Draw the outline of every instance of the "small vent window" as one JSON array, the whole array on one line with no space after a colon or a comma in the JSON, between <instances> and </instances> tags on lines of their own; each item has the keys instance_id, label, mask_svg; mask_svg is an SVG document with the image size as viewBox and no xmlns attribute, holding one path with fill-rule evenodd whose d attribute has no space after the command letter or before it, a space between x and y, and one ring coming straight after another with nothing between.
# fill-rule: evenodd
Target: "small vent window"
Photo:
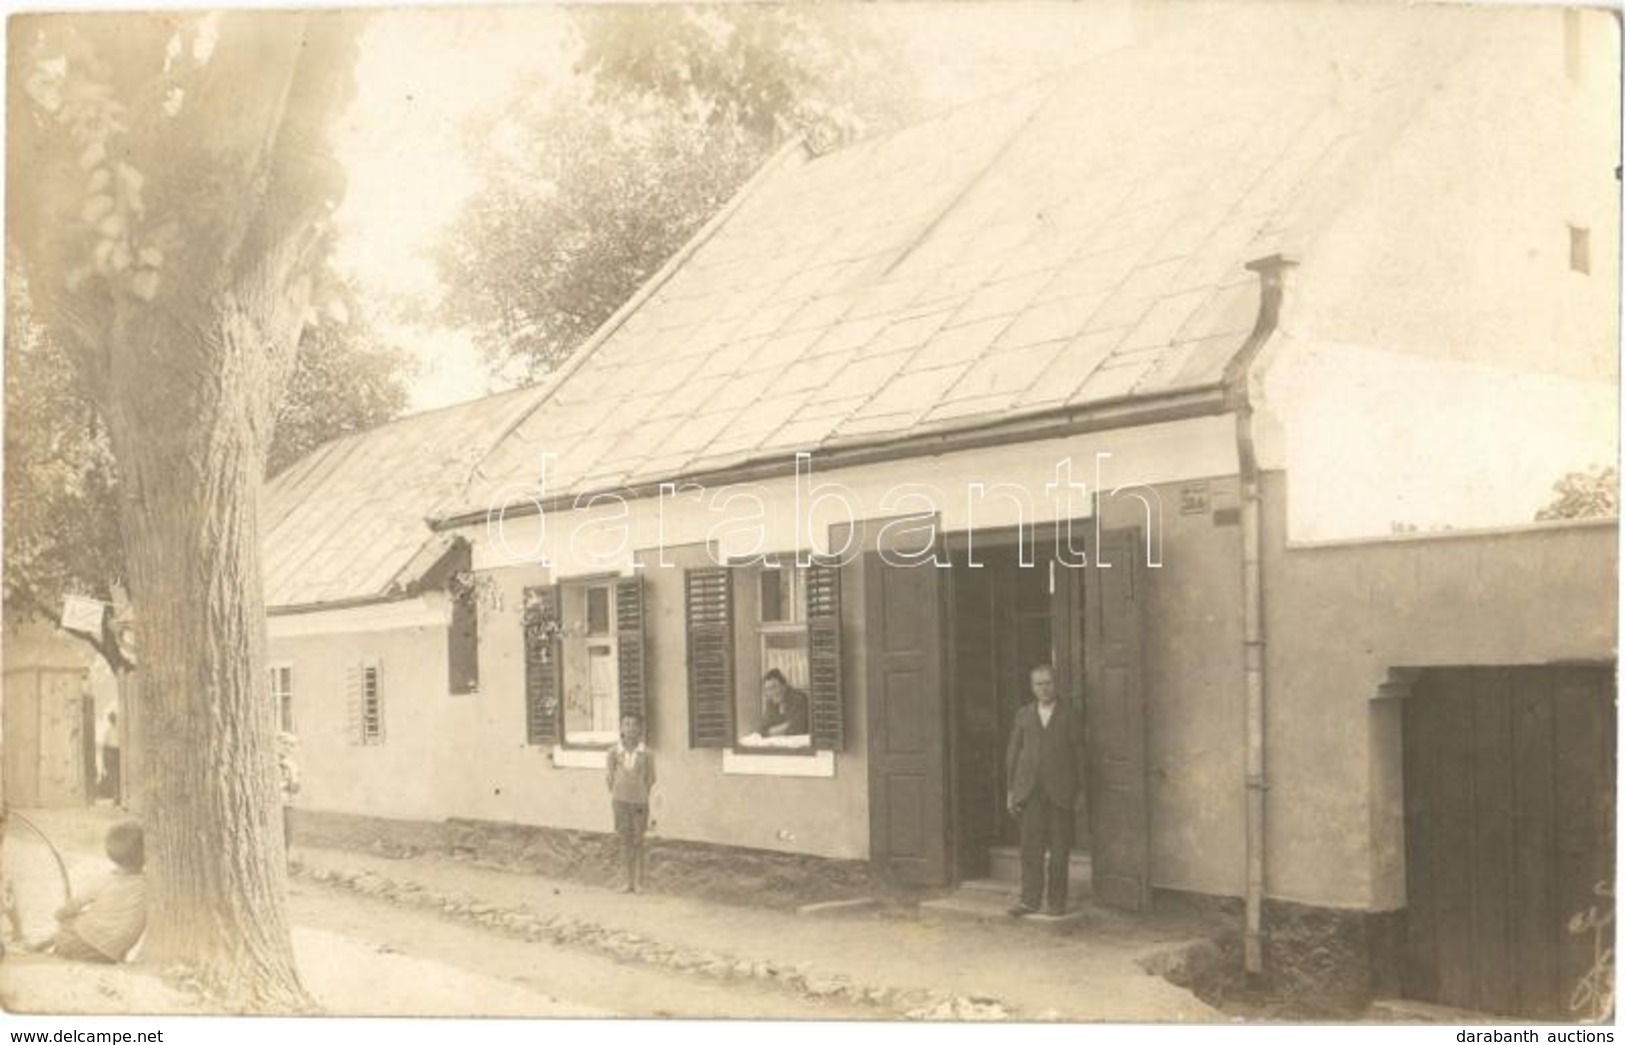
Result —
<instances>
[{"instance_id":1,"label":"small vent window","mask_svg":"<svg viewBox=\"0 0 1625 1045\"><path fill-rule=\"evenodd\" d=\"M381 743L383 735L383 714L377 667L369 666L363 670L362 691L362 738L364 743L371 744Z\"/></svg>"},{"instance_id":2,"label":"small vent window","mask_svg":"<svg viewBox=\"0 0 1625 1045\"><path fill-rule=\"evenodd\" d=\"M1570 225L1568 229L1569 239L1569 266L1572 271L1588 275L1591 271L1590 258L1590 242L1589 229Z\"/></svg>"}]
</instances>

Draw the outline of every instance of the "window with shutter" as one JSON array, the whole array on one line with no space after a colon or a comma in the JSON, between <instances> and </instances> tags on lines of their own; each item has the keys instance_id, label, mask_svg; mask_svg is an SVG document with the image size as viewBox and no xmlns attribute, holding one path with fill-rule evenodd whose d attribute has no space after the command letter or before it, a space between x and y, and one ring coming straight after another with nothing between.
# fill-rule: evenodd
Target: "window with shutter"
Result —
<instances>
[{"instance_id":1,"label":"window with shutter","mask_svg":"<svg viewBox=\"0 0 1625 1045\"><path fill-rule=\"evenodd\" d=\"M384 707L380 667L376 660L353 663L346 672L346 703L347 735L352 745L378 745L384 743Z\"/></svg>"},{"instance_id":2,"label":"window with shutter","mask_svg":"<svg viewBox=\"0 0 1625 1045\"><path fill-rule=\"evenodd\" d=\"M725 748L733 744L734 655L732 572L726 567L689 569L685 578L685 600L687 631L689 728L691 747Z\"/></svg>"},{"instance_id":3,"label":"window with shutter","mask_svg":"<svg viewBox=\"0 0 1625 1045\"><path fill-rule=\"evenodd\" d=\"M738 753L801 755L844 750L845 731L840 625L841 611L839 563L821 561L805 567L791 565L787 564L695 569L687 573L687 608L691 745L729 748Z\"/></svg>"},{"instance_id":4,"label":"window with shutter","mask_svg":"<svg viewBox=\"0 0 1625 1045\"><path fill-rule=\"evenodd\" d=\"M560 735L562 676L562 648L558 590L555 585L526 588L524 595L523 619L527 744L550 745L557 743Z\"/></svg>"}]
</instances>

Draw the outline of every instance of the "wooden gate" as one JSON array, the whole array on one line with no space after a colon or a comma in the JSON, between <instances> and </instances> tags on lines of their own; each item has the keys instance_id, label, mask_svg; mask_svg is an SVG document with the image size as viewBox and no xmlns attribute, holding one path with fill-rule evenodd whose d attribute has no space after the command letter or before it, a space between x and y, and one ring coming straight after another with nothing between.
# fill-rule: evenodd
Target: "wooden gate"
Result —
<instances>
[{"instance_id":1,"label":"wooden gate","mask_svg":"<svg viewBox=\"0 0 1625 1045\"><path fill-rule=\"evenodd\" d=\"M1407 913L1403 992L1413 998L1457 1007L1559 1020L1588 1017L1585 987L1599 963L1599 946L1612 946L1612 926L1593 933L1586 911L1612 915L1611 891L1614 853L1615 709L1612 670L1596 668L1521 667L1429 670L1421 674L1403 711Z\"/></svg>"}]
</instances>

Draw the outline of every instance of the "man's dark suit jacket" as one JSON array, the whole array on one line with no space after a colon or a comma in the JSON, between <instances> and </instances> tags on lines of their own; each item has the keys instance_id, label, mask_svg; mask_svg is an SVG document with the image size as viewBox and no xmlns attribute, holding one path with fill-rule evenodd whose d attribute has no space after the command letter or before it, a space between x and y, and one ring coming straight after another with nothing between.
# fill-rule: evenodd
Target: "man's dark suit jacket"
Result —
<instances>
[{"instance_id":1,"label":"man's dark suit jacket","mask_svg":"<svg viewBox=\"0 0 1625 1045\"><path fill-rule=\"evenodd\" d=\"M1005 761L1007 788L1017 805L1023 804L1037 792L1053 804L1072 809L1083 786L1084 742L1081 721L1065 700L1057 700L1048 727L1044 727L1038 713L1036 701L1030 701L1016 713Z\"/></svg>"}]
</instances>

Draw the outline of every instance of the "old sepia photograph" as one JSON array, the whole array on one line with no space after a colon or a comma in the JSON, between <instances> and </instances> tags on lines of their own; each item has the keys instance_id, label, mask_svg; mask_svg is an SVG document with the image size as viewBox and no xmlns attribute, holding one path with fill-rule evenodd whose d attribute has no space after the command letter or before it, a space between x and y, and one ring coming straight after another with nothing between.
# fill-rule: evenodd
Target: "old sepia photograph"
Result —
<instances>
[{"instance_id":1,"label":"old sepia photograph","mask_svg":"<svg viewBox=\"0 0 1625 1045\"><path fill-rule=\"evenodd\" d=\"M843 1L12 12L6 36L0 1006L19 1028L77 1017L273 1016L1158 1025L1577 1025L1614 1023L1619 559L1621 28L1616 10L1565 5L1246 0Z\"/></svg>"}]
</instances>

